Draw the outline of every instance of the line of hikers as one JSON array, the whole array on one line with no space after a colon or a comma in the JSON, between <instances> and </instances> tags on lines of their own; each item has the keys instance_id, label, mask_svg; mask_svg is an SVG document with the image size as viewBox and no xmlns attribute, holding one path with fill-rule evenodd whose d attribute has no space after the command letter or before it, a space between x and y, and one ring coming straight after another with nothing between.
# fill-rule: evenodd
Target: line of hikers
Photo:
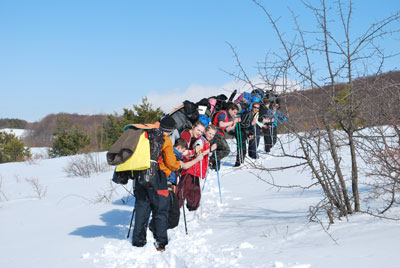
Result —
<instances>
[{"instance_id":1,"label":"line of hikers","mask_svg":"<svg viewBox=\"0 0 400 268\"><path fill-rule=\"evenodd\" d=\"M240 113L241 108L233 102L229 103L226 109L216 112L212 121L207 126L199 121L193 123L191 129L186 129L180 133L179 138L172 138L175 142L173 146L171 139L176 132L176 123L173 117L169 115L162 118L159 123L159 127L147 132L149 136L156 134L162 138L154 146L150 142L151 168L146 170L132 171L133 178L136 182L134 190L135 200L135 221L132 240L133 246L142 247L146 244L146 233L151 213L152 217L149 227L153 234L155 241L155 246L158 251L164 251L168 241L167 230L176 227L179 222L180 212L179 208L186 204L188 211L194 211L198 209L201 197L200 180L206 178L210 168L219 171L221 166L221 160L230 153L230 148L225 138L236 137L237 143L237 154L235 166L240 166L244 161L247 152L246 148L248 143L248 154L250 158L258 159L257 149L262 135L264 138L265 152L269 152L276 142L278 122L282 122L287 119L279 110L279 103L266 100L262 102L256 100L250 104L249 109ZM133 138L127 138L128 141Z\"/></svg>"}]
</instances>

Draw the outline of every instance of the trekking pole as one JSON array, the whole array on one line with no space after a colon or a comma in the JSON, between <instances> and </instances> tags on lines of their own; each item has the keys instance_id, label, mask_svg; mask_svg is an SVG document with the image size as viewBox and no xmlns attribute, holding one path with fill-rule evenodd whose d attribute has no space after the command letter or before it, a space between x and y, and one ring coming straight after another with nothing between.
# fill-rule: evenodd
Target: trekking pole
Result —
<instances>
[{"instance_id":1,"label":"trekking pole","mask_svg":"<svg viewBox=\"0 0 400 268\"><path fill-rule=\"evenodd\" d=\"M236 124L235 127L236 134L237 150L237 154L239 158L238 161L239 159L239 164L240 162L240 147L239 143L240 145L239 139L239 135L238 124Z\"/></svg>"},{"instance_id":2,"label":"trekking pole","mask_svg":"<svg viewBox=\"0 0 400 268\"><path fill-rule=\"evenodd\" d=\"M132 212L131 221L130 219L130 224L127 236L127 239L129 239L130 233L132 226L132 224L135 212L135 206L134 207ZM135 180L133 180L132 185L132 193L134 192L135 184ZM135 201L135 205L136 205L136 199Z\"/></svg>"},{"instance_id":3,"label":"trekking pole","mask_svg":"<svg viewBox=\"0 0 400 268\"><path fill-rule=\"evenodd\" d=\"M239 159L239 162L241 165L243 157L242 143L241 134L241 130L240 123L237 123L236 125L237 139L237 143Z\"/></svg>"},{"instance_id":4,"label":"trekking pole","mask_svg":"<svg viewBox=\"0 0 400 268\"><path fill-rule=\"evenodd\" d=\"M185 201L183 197L182 184L181 176L179 173L179 183L178 187L180 185L179 189L181 194L182 204L183 213L184 217L184 222L186 235L188 235L187 226L185 211L185 204L184 200Z\"/></svg>"},{"instance_id":5,"label":"trekking pole","mask_svg":"<svg viewBox=\"0 0 400 268\"><path fill-rule=\"evenodd\" d=\"M276 145L275 144L274 137L274 128L272 127L271 126L272 130L272 136L271 134L272 138L271 136L272 142L272 146Z\"/></svg>"},{"instance_id":6,"label":"trekking pole","mask_svg":"<svg viewBox=\"0 0 400 268\"><path fill-rule=\"evenodd\" d=\"M201 179L203 179L203 172L202 165L202 161L200 161L200 175L201 175L199 179L199 188L202 188L200 187L201 185ZM201 192L203 191L200 191L200 200L201 198Z\"/></svg>"},{"instance_id":7,"label":"trekking pole","mask_svg":"<svg viewBox=\"0 0 400 268\"><path fill-rule=\"evenodd\" d=\"M134 209L133 208L131 219L129 228L127 236L127 240L129 238L131 229L132 228L132 224L135 212L135 206Z\"/></svg>"},{"instance_id":8,"label":"trekking pole","mask_svg":"<svg viewBox=\"0 0 400 268\"><path fill-rule=\"evenodd\" d=\"M206 175L204 181L201 191L202 191L203 193L204 189L208 175L209 171L209 169L207 169Z\"/></svg>"},{"instance_id":9,"label":"trekking pole","mask_svg":"<svg viewBox=\"0 0 400 268\"><path fill-rule=\"evenodd\" d=\"M243 165L244 161L244 157L245 157L243 153L243 142L242 137L241 126L240 121L238 124L239 128L240 144L240 154L241 158L240 159L240 163L242 163Z\"/></svg>"},{"instance_id":10,"label":"trekking pole","mask_svg":"<svg viewBox=\"0 0 400 268\"><path fill-rule=\"evenodd\" d=\"M220 199L221 205L222 203L222 199L221 188L220 183L219 170L218 165L217 163L216 167L218 182L219 189ZM214 151L214 155L217 162L217 158L216 151Z\"/></svg>"},{"instance_id":11,"label":"trekking pole","mask_svg":"<svg viewBox=\"0 0 400 268\"><path fill-rule=\"evenodd\" d=\"M274 145L273 136L274 132L272 124L270 129L271 139L271 149Z\"/></svg>"},{"instance_id":12,"label":"trekking pole","mask_svg":"<svg viewBox=\"0 0 400 268\"><path fill-rule=\"evenodd\" d=\"M185 211L185 203L183 197L182 187L180 187L181 196L182 200L182 205L184 220L185 229L186 235L188 235L187 226Z\"/></svg>"},{"instance_id":13,"label":"trekking pole","mask_svg":"<svg viewBox=\"0 0 400 268\"><path fill-rule=\"evenodd\" d=\"M203 185L201 189L201 194L204 190L204 189L207 179L209 173L209 169L207 169L207 170L204 181ZM200 195L200 201L199 201L200 203L202 199L202 195Z\"/></svg>"},{"instance_id":14,"label":"trekking pole","mask_svg":"<svg viewBox=\"0 0 400 268\"><path fill-rule=\"evenodd\" d=\"M255 124L254 127L254 138L255 152L256 160L257 158L257 147L258 149L257 140L257 124Z\"/></svg>"}]
</instances>

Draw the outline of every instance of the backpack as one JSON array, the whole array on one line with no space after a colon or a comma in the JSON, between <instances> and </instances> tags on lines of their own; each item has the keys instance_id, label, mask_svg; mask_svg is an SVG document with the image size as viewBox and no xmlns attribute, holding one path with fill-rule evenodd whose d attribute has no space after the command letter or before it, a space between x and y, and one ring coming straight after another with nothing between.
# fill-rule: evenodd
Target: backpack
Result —
<instances>
[{"instance_id":1,"label":"backpack","mask_svg":"<svg viewBox=\"0 0 400 268\"><path fill-rule=\"evenodd\" d=\"M206 128L211 122L211 119L206 115L201 115L200 114L199 119L198 121L202 122Z\"/></svg>"},{"instance_id":2,"label":"backpack","mask_svg":"<svg viewBox=\"0 0 400 268\"><path fill-rule=\"evenodd\" d=\"M163 131L158 128L159 124L133 124L129 125L124 128L125 132L113 145L107 155L107 160L110 165L117 165L113 175L112 181L118 184L126 184L129 179L138 178L138 183L150 185L154 185L155 174L158 170L158 161L164 141ZM118 157L118 153L114 152L119 150L126 153L126 147L135 148L127 159L121 158L122 163L113 160ZM133 143L128 145L127 141ZM139 134L139 139L136 138Z\"/></svg>"},{"instance_id":3,"label":"backpack","mask_svg":"<svg viewBox=\"0 0 400 268\"><path fill-rule=\"evenodd\" d=\"M261 100L264 96L264 91L261 89L257 88L253 90L252 89L251 94L254 98L255 97L259 98Z\"/></svg>"},{"instance_id":4,"label":"backpack","mask_svg":"<svg viewBox=\"0 0 400 268\"><path fill-rule=\"evenodd\" d=\"M273 90L270 90L266 92L263 97L263 100L267 100L271 103L275 103L273 102L280 104L280 100L279 95L273 92Z\"/></svg>"},{"instance_id":5,"label":"backpack","mask_svg":"<svg viewBox=\"0 0 400 268\"><path fill-rule=\"evenodd\" d=\"M180 134L183 130L191 128L193 123L197 121L198 121L199 118L198 105L194 103L187 100L185 101L184 101L182 105L178 107L168 114L175 120L176 124L176 128Z\"/></svg>"},{"instance_id":6,"label":"backpack","mask_svg":"<svg viewBox=\"0 0 400 268\"><path fill-rule=\"evenodd\" d=\"M226 95L222 94L218 95L219 96L214 97L216 101L216 103L214 107L213 114L215 114L222 110L228 109L227 108L228 106L227 101L228 99Z\"/></svg>"}]
</instances>

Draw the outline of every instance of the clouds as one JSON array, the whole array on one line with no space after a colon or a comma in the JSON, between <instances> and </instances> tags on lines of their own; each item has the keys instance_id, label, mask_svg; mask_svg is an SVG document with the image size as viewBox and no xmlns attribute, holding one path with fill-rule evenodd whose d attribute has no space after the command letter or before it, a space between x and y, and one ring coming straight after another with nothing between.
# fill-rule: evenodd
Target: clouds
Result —
<instances>
[{"instance_id":1,"label":"clouds","mask_svg":"<svg viewBox=\"0 0 400 268\"><path fill-rule=\"evenodd\" d=\"M237 89L239 93L249 89L242 83L231 82L220 86L191 85L187 89L182 91L177 89L162 93L158 92L156 93L151 93L147 96L149 101L153 106L154 108L161 107L162 111L169 112L181 105L185 100L189 100L193 102L197 102L203 98L207 98L211 96L216 96L220 94L225 94L228 98L235 89Z\"/></svg>"}]
</instances>

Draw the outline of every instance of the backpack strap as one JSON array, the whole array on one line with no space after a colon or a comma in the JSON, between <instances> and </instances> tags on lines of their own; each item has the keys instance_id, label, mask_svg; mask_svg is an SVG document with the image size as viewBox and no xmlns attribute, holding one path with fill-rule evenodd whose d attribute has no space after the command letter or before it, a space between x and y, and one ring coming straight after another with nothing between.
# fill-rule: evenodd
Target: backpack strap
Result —
<instances>
[{"instance_id":1,"label":"backpack strap","mask_svg":"<svg viewBox=\"0 0 400 268\"><path fill-rule=\"evenodd\" d=\"M160 124L160 122L155 122L157 123L143 124L129 124L123 128L125 132L127 129L142 129L146 130L155 128L159 128Z\"/></svg>"}]
</instances>

